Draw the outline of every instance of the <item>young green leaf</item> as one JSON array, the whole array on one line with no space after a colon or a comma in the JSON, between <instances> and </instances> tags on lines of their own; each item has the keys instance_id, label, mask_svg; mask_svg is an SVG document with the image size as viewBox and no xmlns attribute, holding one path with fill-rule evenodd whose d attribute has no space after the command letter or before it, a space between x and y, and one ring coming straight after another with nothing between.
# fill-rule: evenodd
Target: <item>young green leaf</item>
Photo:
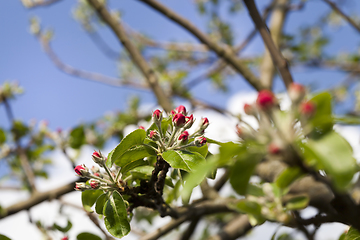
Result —
<instances>
[{"instance_id":1,"label":"young green leaf","mask_svg":"<svg viewBox=\"0 0 360 240\"><path fill-rule=\"evenodd\" d=\"M303 209L307 207L309 202L309 197L307 196L300 196L292 198L288 201L287 200L286 209L291 210L299 210Z\"/></svg>"},{"instance_id":2,"label":"young green leaf","mask_svg":"<svg viewBox=\"0 0 360 240\"><path fill-rule=\"evenodd\" d=\"M104 221L105 221L105 225L110 234L114 236L114 237L121 238L127 235L130 231L130 225L127 217L127 213L126 206L122 197L117 191L114 191L110 196L109 200L105 203L103 214L105 216Z\"/></svg>"},{"instance_id":3,"label":"young green leaf","mask_svg":"<svg viewBox=\"0 0 360 240\"><path fill-rule=\"evenodd\" d=\"M284 189L286 188L297 179L301 176L302 176L301 170L299 168L295 167L288 167L276 178L275 183L279 188Z\"/></svg>"},{"instance_id":4,"label":"young green leaf","mask_svg":"<svg viewBox=\"0 0 360 240\"><path fill-rule=\"evenodd\" d=\"M86 190L82 192L82 194L81 199L82 197L82 203L85 210L89 212L93 212L93 210L91 208L95 203L98 197L103 194L103 191L101 190Z\"/></svg>"},{"instance_id":5,"label":"young green leaf","mask_svg":"<svg viewBox=\"0 0 360 240\"><path fill-rule=\"evenodd\" d=\"M98 214L103 214L103 212L104 206L106 202L108 199L107 193L106 195L105 193L101 195L97 198L95 208L95 212Z\"/></svg>"},{"instance_id":6,"label":"young green leaf","mask_svg":"<svg viewBox=\"0 0 360 240\"><path fill-rule=\"evenodd\" d=\"M0 240L12 240L9 238L4 235L0 234Z\"/></svg>"},{"instance_id":7,"label":"young green leaf","mask_svg":"<svg viewBox=\"0 0 360 240\"><path fill-rule=\"evenodd\" d=\"M114 150L112 154L111 160L111 164L112 164L118 160L126 151L135 146L140 145L143 143L145 138L146 138L146 134L145 130L141 129L137 129L129 134L125 137L122 140L117 146Z\"/></svg>"},{"instance_id":8,"label":"young green leaf","mask_svg":"<svg viewBox=\"0 0 360 240\"><path fill-rule=\"evenodd\" d=\"M118 166L122 168L125 167L135 161L139 160L152 155L156 155L155 151L151 148L146 146L141 145L137 145L139 146L136 146L126 150L124 153L113 162Z\"/></svg>"},{"instance_id":9,"label":"young green leaf","mask_svg":"<svg viewBox=\"0 0 360 240\"><path fill-rule=\"evenodd\" d=\"M311 123L315 130L317 135L321 136L332 130L333 126L332 109L332 98L329 92L323 92L313 97L310 101L315 103L316 107L316 110L314 115L311 119Z\"/></svg>"},{"instance_id":10,"label":"young green leaf","mask_svg":"<svg viewBox=\"0 0 360 240\"><path fill-rule=\"evenodd\" d=\"M184 170L188 172L192 172L195 167L199 164L205 161L205 158L200 154L196 152L190 152L182 150L172 150L168 151L165 151L162 155L165 161L167 161L170 165L170 166L174 168L178 168Z\"/></svg>"},{"instance_id":11,"label":"young green leaf","mask_svg":"<svg viewBox=\"0 0 360 240\"><path fill-rule=\"evenodd\" d=\"M85 134L84 127L85 126L81 125L75 128L70 132L69 143L70 147L74 148L75 149L79 149L84 143L85 145Z\"/></svg>"},{"instance_id":12,"label":"young green leaf","mask_svg":"<svg viewBox=\"0 0 360 240\"><path fill-rule=\"evenodd\" d=\"M77 235L77 240L103 240L100 237L91 233L85 232L81 233Z\"/></svg>"},{"instance_id":13,"label":"young green leaf","mask_svg":"<svg viewBox=\"0 0 360 240\"><path fill-rule=\"evenodd\" d=\"M72 225L72 224L68 219L67 225L64 227L62 227L60 226L55 223L53 224L53 228L65 233L66 232L67 232L71 229Z\"/></svg>"}]
</instances>

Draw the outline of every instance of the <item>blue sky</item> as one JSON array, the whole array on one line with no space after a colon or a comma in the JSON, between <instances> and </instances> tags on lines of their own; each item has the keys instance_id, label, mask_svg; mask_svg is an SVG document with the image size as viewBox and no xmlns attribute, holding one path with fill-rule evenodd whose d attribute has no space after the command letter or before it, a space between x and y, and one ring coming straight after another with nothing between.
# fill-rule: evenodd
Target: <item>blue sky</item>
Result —
<instances>
[{"instance_id":1,"label":"blue sky","mask_svg":"<svg viewBox=\"0 0 360 240\"><path fill-rule=\"evenodd\" d=\"M43 27L54 29L55 35L52 45L53 49L62 61L76 68L117 77L117 65L102 54L73 18L70 12L77 2L64 0L52 6L32 9L25 9L19 1L4 1L0 10L0 30L2 34L0 41L0 82L7 80L17 80L25 89L26 93L11 103L14 109L15 117L27 121L34 118L38 120L45 119L49 122L51 128L61 127L67 129L83 121L90 121L100 117L106 112L126 109L128 98L140 94L143 103L155 102L153 95L128 88L118 88L80 79L64 74L57 69L42 50L40 45L36 38L29 33L29 18L33 16L39 16ZM166 19L138 1L110 1L110 6L121 10L124 21L135 29L139 30L161 41L168 41L173 40L198 42L193 37L180 27ZM193 89L194 95L220 106L224 107L228 98L239 91L248 91L252 88L237 75L228 81L230 85L230 91L226 94L217 92L209 83L200 84ZM290 14L285 29L287 33L296 33L300 24L313 24L319 15L326 13L330 9L323 1L310 1L304 10ZM341 73L327 70L320 71L293 69L294 80L308 84L315 81L320 88L332 86L345 76ZM330 51L355 51L358 46L358 35L354 30L347 26L339 30L329 29L325 30L333 37L333 41L326 50ZM193 1L182 1L170 0L165 3L205 31L206 19L198 16ZM246 10L236 16L228 16L225 10L220 12L224 18L233 21L236 31L236 43L241 42L253 28L252 24ZM264 51L261 39L258 35L245 51L243 55L251 55ZM121 50L120 45L110 30L103 28L99 31L111 47L116 50ZM343 6L345 11L351 13L359 10L360 4L350 3ZM284 90L281 81L276 81L276 91ZM261 10L269 1L257 1ZM7 121L1 116L0 125L8 125ZM0 106L0 113L4 117L4 109ZM344 38L348 39L344 45Z\"/></svg>"}]
</instances>

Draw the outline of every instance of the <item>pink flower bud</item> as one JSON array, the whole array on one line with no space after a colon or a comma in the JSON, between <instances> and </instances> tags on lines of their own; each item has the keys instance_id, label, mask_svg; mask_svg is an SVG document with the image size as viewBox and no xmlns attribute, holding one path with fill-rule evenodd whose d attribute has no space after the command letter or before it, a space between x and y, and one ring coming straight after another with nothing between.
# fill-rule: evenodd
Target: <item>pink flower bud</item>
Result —
<instances>
[{"instance_id":1,"label":"pink flower bud","mask_svg":"<svg viewBox=\"0 0 360 240\"><path fill-rule=\"evenodd\" d=\"M275 143L270 143L268 146L268 152L273 155L279 155L277 154L281 153L282 149Z\"/></svg>"},{"instance_id":2,"label":"pink flower bud","mask_svg":"<svg viewBox=\"0 0 360 240\"><path fill-rule=\"evenodd\" d=\"M172 114L170 115L175 115L177 113L173 110L172 109L170 113Z\"/></svg>"},{"instance_id":3,"label":"pink flower bud","mask_svg":"<svg viewBox=\"0 0 360 240\"><path fill-rule=\"evenodd\" d=\"M96 172L92 174L97 177L101 177L100 173L99 172Z\"/></svg>"},{"instance_id":4,"label":"pink flower bud","mask_svg":"<svg viewBox=\"0 0 360 240\"><path fill-rule=\"evenodd\" d=\"M176 114L177 113L183 113L181 114L186 115L186 108L182 105L181 105L179 106L175 109Z\"/></svg>"},{"instance_id":5,"label":"pink flower bud","mask_svg":"<svg viewBox=\"0 0 360 240\"><path fill-rule=\"evenodd\" d=\"M178 140L182 142L186 142L188 140L189 134L187 131L185 131L182 133L181 134L178 139Z\"/></svg>"},{"instance_id":6,"label":"pink flower bud","mask_svg":"<svg viewBox=\"0 0 360 240\"><path fill-rule=\"evenodd\" d=\"M65 236L60 240L68 240L70 239L66 236Z\"/></svg>"},{"instance_id":7,"label":"pink flower bud","mask_svg":"<svg viewBox=\"0 0 360 240\"><path fill-rule=\"evenodd\" d=\"M79 191L83 191L89 188L88 187L84 182L76 182L75 185L75 190Z\"/></svg>"},{"instance_id":8,"label":"pink flower bud","mask_svg":"<svg viewBox=\"0 0 360 240\"><path fill-rule=\"evenodd\" d=\"M206 118L202 118L200 124L200 128L201 130L205 130L209 125L209 121L208 118L204 117Z\"/></svg>"},{"instance_id":9,"label":"pink flower bud","mask_svg":"<svg viewBox=\"0 0 360 240\"><path fill-rule=\"evenodd\" d=\"M173 120L172 120L176 127L183 127L185 123L186 120L184 115L180 113L178 113L174 115Z\"/></svg>"},{"instance_id":10,"label":"pink flower bud","mask_svg":"<svg viewBox=\"0 0 360 240\"><path fill-rule=\"evenodd\" d=\"M256 110L254 106L246 103L244 106L244 110L245 114L250 115L254 115L256 114Z\"/></svg>"},{"instance_id":11,"label":"pink flower bud","mask_svg":"<svg viewBox=\"0 0 360 240\"><path fill-rule=\"evenodd\" d=\"M193 117L193 114L189 115L191 116L186 116L185 118L186 122L184 126L185 129L187 129L191 128L193 124L195 121Z\"/></svg>"},{"instance_id":12,"label":"pink flower bud","mask_svg":"<svg viewBox=\"0 0 360 240\"><path fill-rule=\"evenodd\" d=\"M106 158L100 153L96 151L94 151L92 155L92 158L94 162L100 165L104 164L106 162Z\"/></svg>"},{"instance_id":13,"label":"pink flower bud","mask_svg":"<svg viewBox=\"0 0 360 240\"><path fill-rule=\"evenodd\" d=\"M77 175L81 176L85 176L88 174L86 174L88 171L86 167L84 166L86 165L81 164L83 165L79 165L75 167L74 171L75 171Z\"/></svg>"},{"instance_id":14,"label":"pink flower bud","mask_svg":"<svg viewBox=\"0 0 360 240\"><path fill-rule=\"evenodd\" d=\"M154 111L152 115L152 120L156 123L161 123L162 117L163 119L162 112L158 109Z\"/></svg>"},{"instance_id":15,"label":"pink flower bud","mask_svg":"<svg viewBox=\"0 0 360 240\"><path fill-rule=\"evenodd\" d=\"M205 137L201 136L202 137L196 137L194 141L195 145L195 146L200 147L204 145L205 143L206 145L207 139Z\"/></svg>"},{"instance_id":16,"label":"pink flower bud","mask_svg":"<svg viewBox=\"0 0 360 240\"><path fill-rule=\"evenodd\" d=\"M303 100L304 96L305 98L306 91L305 87L303 85L296 83L291 83L288 93L290 98L294 103L298 103Z\"/></svg>"},{"instance_id":17,"label":"pink flower bud","mask_svg":"<svg viewBox=\"0 0 360 240\"><path fill-rule=\"evenodd\" d=\"M236 125L236 132L239 137L244 140L250 139L254 137L253 134L249 128L244 126Z\"/></svg>"},{"instance_id":18,"label":"pink flower bud","mask_svg":"<svg viewBox=\"0 0 360 240\"><path fill-rule=\"evenodd\" d=\"M276 102L276 99L274 95L271 91L267 90L261 90L258 95L256 102L260 109L264 110L268 110L274 106Z\"/></svg>"},{"instance_id":19,"label":"pink flower bud","mask_svg":"<svg viewBox=\"0 0 360 240\"><path fill-rule=\"evenodd\" d=\"M159 134L156 130L152 130L151 132L150 130L149 138L156 141L159 140L160 136L159 138Z\"/></svg>"},{"instance_id":20,"label":"pink flower bud","mask_svg":"<svg viewBox=\"0 0 360 240\"><path fill-rule=\"evenodd\" d=\"M303 102L300 106L300 113L306 116L306 117L310 117L315 113L316 107L314 103L310 101L305 101L307 102Z\"/></svg>"},{"instance_id":21,"label":"pink flower bud","mask_svg":"<svg viewBox=\"0 0 360 240\"><path fill-rule=\"evenodd\" d=\"M89 182L90 185L92 189L98 189L100 186L100 181L95 179L91 179Z\"/></svg>"},{"instance_id":22,"label":"pink flower bud","mask_svg":"<svg viewBox=\"0 0 360 240\"><path fill-rule=\"evenodd\" d=\"M146 129L142 126L140 126L137 128L145 130Z\"/></svg>"}]
</instances>

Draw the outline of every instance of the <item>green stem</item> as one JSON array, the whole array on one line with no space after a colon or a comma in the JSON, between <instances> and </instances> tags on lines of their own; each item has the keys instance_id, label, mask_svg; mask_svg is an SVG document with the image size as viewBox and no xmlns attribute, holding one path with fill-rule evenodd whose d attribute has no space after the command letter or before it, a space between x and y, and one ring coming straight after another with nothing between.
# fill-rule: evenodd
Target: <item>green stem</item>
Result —
<instances>
[{"instance_id":1,"label":"green stem","mask_svg":"<svg viewBox=\"0 0 360 240\"><path fill-rule=\"evenodd\" d=\"M144 146L146 146L151 148L157 152L159 152L159 150L150 145L143 143L141 144Z\"/></svg>"},{"instance_id":2,"label":"green stem","mask_svg":"<svg viewBox=\"0 0 360 240\"><path fill-rule=\"evenodd\" d=\"M105 170L109 176L111 181L112 181L112 183L116 184L116 182L112 175L110 169L105 165L107 164L103 164L103 166L105 169Z\"/></svg>"}]
</instances>

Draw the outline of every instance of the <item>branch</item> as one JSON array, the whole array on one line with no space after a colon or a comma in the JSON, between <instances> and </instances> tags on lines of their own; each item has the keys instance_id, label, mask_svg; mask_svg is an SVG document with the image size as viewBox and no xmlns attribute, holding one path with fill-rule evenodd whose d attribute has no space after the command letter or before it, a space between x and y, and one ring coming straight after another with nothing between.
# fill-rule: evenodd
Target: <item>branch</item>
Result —
<instances>
[{"instance_id":1,"label":"branch","mask_svg":"<svg viewBox=\"0 0 360 240\"><path fill-rule=\"evenodd\" d=\"M49 6L55 3L60 2L60 0L21 0L23 4L26 8L33 8L38 7Z\"/></svg>"},{"instance_id":2,"label":"branch","mask_svg":"<svg viewBox=\"0 0 360 240\"><path fill-rule=\"evenodd\" d=\"M271 55L273 61L281 75L285 85L287 89L289 86L293 81L292 77L289 70L287 61L286 60L276 46L270 35L270 34L266 25L262 19L254 2L254 0L244 0L245 5L246 5L250 15L256 27L260 33L263 40L265 44Z\"/></svg>"},{"instance_id":3,"label":"branch","mask_svg":"<svg viewBox=\"0 0 360 240\"><path fill-rule=\"evenodd\" d=\"M90 5L94 8L98 15L112 30L118 39L128 52L132 60L146 78L147 82L155 95L159 103L165 111L170 112L172 108L171 102L162 89L159 84L158 79L153 69L151 69L139 51L132 43L128 37L121 23L116 20L110 13L103 4L96 0L87 0Z\"/></svg>"},{"instance_id":4,"label":"branch","mask_svg":"<svg viewBox=\"0 0 360 240\"><path fill-rule=\"evenodd\" d=\"M360 33L360 26L352 19L348 16L339 8L337 6L335 3L329 0L322 0L325 2L336 12L350 24L354 29Z\"/></svg>"},{"instance_id":5,"label":"branch","mask_svg":"<svg viewBox=\"0 0 360 240\"><path fill-rule=\"evenodd\" d=\"M273 12L270 23L270 33L276 47L278 48L280 40L282 36L282 31L285 20L286 14L288 9L287 6L290 0L274 0L275 4ZM271 89L273 84L273 80L276 70L274 65L272 61L271 55L268 49L265 47L265 52L260 68L260 79L262 83L267 89Z\"/></svg>"},{"instance_id":6,"label":"branch","mask_svg":"<svg viewBox=\"0 0 360 240\"><path fill-rule=\"evenodd\" d=\"M27 210L36 205L44 201L45 201L58 198L63 195L68 193L74 191L75 183L76 182L83 181L83 179L77 179L77 180L64 186L60 187L56 189L45 192L38 192L34 194L28 199L10 206L2 210L0 214L0 219L2 219L23 210Z\"/></svg>"},{"instance_id":7,"label":"branch","mask_svg":"<svg viewBox=\"0 0 360 240\"><path fill-rule=\"evenodd\" d=\"M117 87L126 86L134 87L134 88L142 90L146 90L146 87L143 86L139 84L127 82L126 84L121 83L121 79L110 77L97 73L89 72L77 69L70 66L62 62L53 51L50 46L49 41L45 37L40 34L38 35L37 35L40 42L45 52L49 57L50 59L57 68L67 74L87 80L95 81L104 84Z\"/></svg>"},{"instance_id":8,"label":"branch","mask_svg":"<svg viewBox=\"0 0 360 240\"><path fill-rule=\"evenodd\" d=\"M210 39L207 35L202 32L186 19L182 17L175 12L169 9L165 6L155 0L138 0L146 4L164 15L190 32L199 39L199 41L206 45L220 57L224 59L227 62L238 72L257 90L264 89L260 82L258 78L251 72L249 68L240 61L236 56L234 52L229 46L223 47L217 44Z\"/></svg>"},{"instance_id":9,"label":"branch","mask_svg":"<svg viewBox=\"0 0 360 240\"><path fill-rule=\"evenodd\" d=\"M246 215L239 215L225 225L218 234L209 238L209 240L225 240L223 239L229 240L236 239L244 235L250 230L253 228L249 222L248 216Z\"/></svg>"}]
</instances>

